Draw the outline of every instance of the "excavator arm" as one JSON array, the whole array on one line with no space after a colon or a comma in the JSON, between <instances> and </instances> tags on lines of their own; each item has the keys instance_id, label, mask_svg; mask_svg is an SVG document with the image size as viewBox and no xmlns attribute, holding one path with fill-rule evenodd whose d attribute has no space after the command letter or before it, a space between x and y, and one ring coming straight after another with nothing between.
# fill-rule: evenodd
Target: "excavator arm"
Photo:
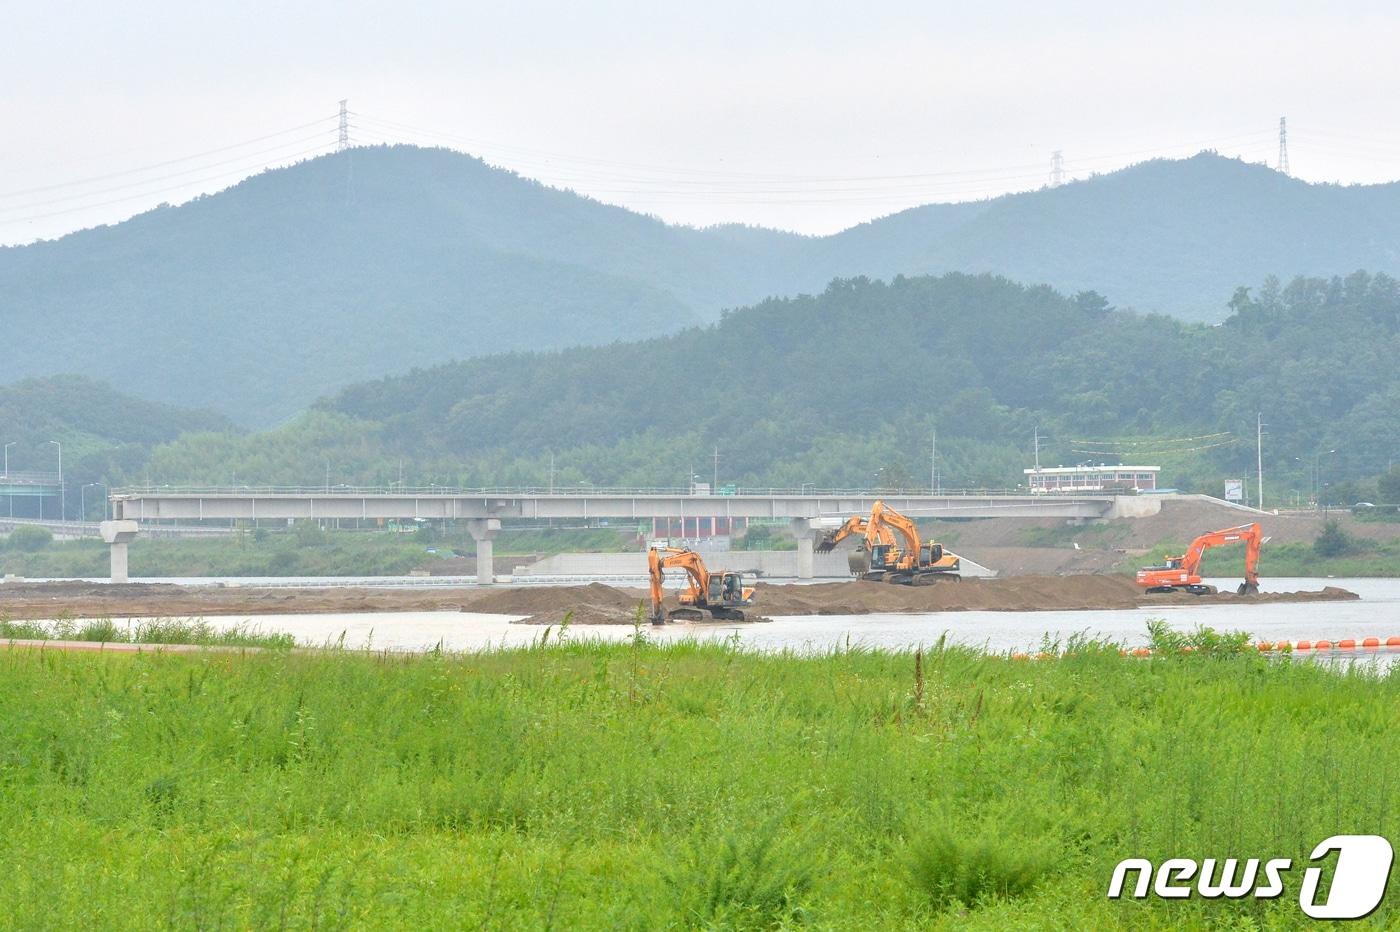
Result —
<instances>
[{"instance_id":1,"label":"excavator arm","mask_svg":"<svg viewBox=\"0 0 1400 932\"><path fill-rule=\"evenodd\" d=\"M698 554L692 551L678 548L653 548L648 551L648 562L650 585L652 623L659 623L662 618L663 584L664 570L668 568L680 568L686 571L689 601L693 603L707 591L709 574Z\"/></svg>"},{"instance_id":2,"label":"excavator arm","mask_svg":"<svg viewBox=\"0 0 1400 932\"><path fill-rule=\"evenodd\" d=\"M839 542L854 534L864 535L867 546L878 543L891 545L895 543L893 533L887 526L877 525L872 533L870 522L862 516L852 516L840 527L830 532L819 541L815 549L819 552L826 553L834 549Z\"/></svg>"},{"instance_id":3,"label":"excavator arm","mask_svg":"<svg viewBox=\"0 0 1400 932\"><path fill-rule=\"evenodd\" d=\"M1182 568L1194 579L1198 578L1200 567L1205 551L1212 548L1242 542L1246 544L1245 582L1241 589L1241 593L1258 591L1257 567L1262 537L1261 527L1257 522L1201 535L1193 541L1182 559Z\"/></svg>"},{"instance_id":4,"label":"excavator arm","mask_svg":"<svg viewBox=\"0 0 1400 932\"><path fill-rule=\"evenodd\" d=\"M1257 570L1260 550L1263 539L1260 524L1253 523L1203 534L1192 541L1184 555L1177 557L1168 557L1165 566L1146 567L1138 572L1137 583L1153 591L1169 591L1178 587L1197 594L1208 594L1216 590L1201 583L1200 569L1205 551L1213 548L1242 542L1246 545L1244 581L1237 590L1240 595L1258 593L1259 579Z\"/></svg>"},{"instance_id":5,"label":"excavator arm","mask_svg":"<svg viewBox=\"0 0 1400 932\"><path fill-rule=\"evenodd\" d=\"M886 506L882 500L877 500L874 504L869 522L872 529L890 528L899 535L903 542L899 563L902 567L908 562L916 562L921 546L921 539L914 522L893 509Z\"/></svg>"}]
</instances>

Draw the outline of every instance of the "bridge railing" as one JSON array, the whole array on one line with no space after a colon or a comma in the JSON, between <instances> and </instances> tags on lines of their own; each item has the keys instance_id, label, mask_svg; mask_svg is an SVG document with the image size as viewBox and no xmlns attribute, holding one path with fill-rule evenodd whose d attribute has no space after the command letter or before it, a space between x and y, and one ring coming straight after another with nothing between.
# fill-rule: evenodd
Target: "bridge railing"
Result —
<instances>
[{"instance_id":1,"label":"bridge railing","mask_svg":"<svg viewBox=\"0 0 1400 932\"><path fill-rule=\"evenodd\" d=\"M57 486L61 480L58 472L12 471L6 472L0 471L0 484L21 484L50 485Z\"/></svg>"},{"instance_id":2,"label":"bridge railing","mask_svg":"<svg viewBox=\"0 0 1400 932\"><path fill-rule=\"evenodd\" d=\"M327 486L224 486L156 485L113 488L111 498L171 495L246 496L306 495L351 497L369 495L379 496L514 497L646 496L747 497L897 497L920 496L970 497L1046 495L1021 488L862 489L836 489L805 486L800 488L736 487L732 490L700 492L684 487L610 487L586 485L563 487L512 486L471 488L440 485L418 486L355 486L342 484Z\"/></svg>"}]
</instances>

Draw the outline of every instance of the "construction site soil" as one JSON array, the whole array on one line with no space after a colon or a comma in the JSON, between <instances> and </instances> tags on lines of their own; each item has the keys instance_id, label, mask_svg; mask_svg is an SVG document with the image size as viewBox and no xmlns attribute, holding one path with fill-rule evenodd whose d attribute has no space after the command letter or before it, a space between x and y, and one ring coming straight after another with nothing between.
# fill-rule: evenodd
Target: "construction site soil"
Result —
<instances>
[{"instance_id":1,"label":"construction site soil","mask_svg":"<svg viewBox=\"0 0 1400 932\"><path fill-rule=\"evenodd\" d=\"M581 586L416 590L359 588L184 587L160 584L102 584L62 582L0 584L0 616L15 620L97 617L191 617L229 615L450 611L521 616L523 624L559 624L569 612L573 624L634 624L647 595L645 589L613 587L598 583ZM1358 595L1332 586L1305 592L1266 592L1249 597L1226 592L1210 596L1144 593L1127 576L1025 576L940 582L932 586L912 587L856 581L798 585L759 584L751 616L836 615L962 611L1009 611L1125 609L1209 603L1243 604L1352 600Z\"/></svg>"}]
</instances>

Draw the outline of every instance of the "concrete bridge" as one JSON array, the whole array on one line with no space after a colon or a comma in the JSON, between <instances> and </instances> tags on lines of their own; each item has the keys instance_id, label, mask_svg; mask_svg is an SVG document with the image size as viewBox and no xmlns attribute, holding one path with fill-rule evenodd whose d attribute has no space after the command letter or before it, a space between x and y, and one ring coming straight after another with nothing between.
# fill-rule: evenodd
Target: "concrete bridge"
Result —
<instances>
[{"instance_id":1,"label":"concrete bridge","mask_svg":"<svg viewBox=\"0 0 1400 932\"><path fill-rule=\"evenodd\" d=\"M705 494L686 489L451 489L440 487L409 489L368 489L334 486L322 488L134 488L114 490L110 498L113 518L136 528L147 522L423 519L465 521L476 543L478 578L483 584L493 582L493 542L503 522L515 519L557 519L748 518L789 520L798 540L798 577L812 578L813 528L859 513L868 513L877 498L909 516L949 518L999 517L1060 518L1078 521L1156 512L1161 507L1155 496L1031 494L1007 490L958 490L935 493L885 493L866 490L819 490L737 489L734 494Z\"/></svg>"},{"instance_id":2,"label":"concrete bridge","mask_svg":"<svg viewBox=\"0 0 1400 932\"><path fill-rule=\"evenodd\" d=\"M0 517L0 535L7 535L18 527L27 526L36 526L48 529L55 539L62 540L97 538L101 536L101 521L66 521ZM172 524L168 525L153 525L142 528L142 533L150 537L165 539L225 537L236 532L229 526L191 524Z\"/></svg>"}]
</instances>

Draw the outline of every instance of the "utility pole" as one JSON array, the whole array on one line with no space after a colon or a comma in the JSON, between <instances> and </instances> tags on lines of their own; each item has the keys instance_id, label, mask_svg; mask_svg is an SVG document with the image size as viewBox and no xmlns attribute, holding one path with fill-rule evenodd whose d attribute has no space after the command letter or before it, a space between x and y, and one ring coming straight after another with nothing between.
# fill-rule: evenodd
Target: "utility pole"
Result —
<instances>
[{"instance_id":1,"label":"utility pole","mask_svg":"<svg viewBox=\"0 0 1400 932\"><path fill-rule=\"evenodd\" d=\"M1034 468L1037 473L1040 469L1039 454L1039 445L1038 426L1036 426L1034 430Z\"/></svg>"},{"instance_id":2,"label":"utility pole","mask_svg":"<svg viewBox=\"0 0 1400 932\"><path fill-rule=\"evenodd\" d=\"M549 493L554 495L555 483L555 456L552 450L550 452L549 475Z\"/></svg>"},{"instance_id":3,"label":"utility pole","mask_svg":"<svg viewBox=\"0 0 1400 932\"><path fill-rule=\"evenodd\" d=\"M1261 511L1264 510L1263 480L1262 477L1262 411L1257 414L1257 491L1258 507Z\"/></svg>"},{"instance_id":4,"label":"utility pole","mask_svg":"<svg viewBox=\"0 0 1400 932\"><path fill-rule=\"evenodd\" d=\"M931 447L930 470L930 491L936 495L937 489L936 446L936 430L932 431Z\"/></svg>"},{"instance_id":5,"label":"utility pole","mask_svg":"<svg viewBox=\"0 0 1400 932\"><path fill-rule=\"evenodd\" d=\"M3 450L4 454L4 473L7 484L6 488L9 517L13 518L13 505L14 493L13 486L8 484L9 475L8 464L8 453L9 447L15 445L18 441L12 441L4 444Z\"/></svg>"},{"instance_id":6,"label":"utility pole","mask_svg":"<svg viewBox=\"0 0 1400 932\"><path fill-rule=\"evenodd\" d=\"M1064 175L1063 156L1061 150L1055 150L1052 154L1050 179L1049 183L1051 187L1057 187L1064 183Z\"/></svg>"},{"instance_id":7,"label":"utility pole","mask_svg":"<svg viewBox=\"0 0 1400 932\"><path fill-rule=\"evenodd\" d=\"M61 442L53 440L48 441L58 447L58 476L60 484L60 514L59 519L61 522L66 520L66 485L63 477L62 446Z\"/></svg>"},{"instance_id":8,"label":"utility pole","mask_svg":"<svg viewBox=\"0 0 1400 932\"><path fill-rule=\"evenodd\" d=\"M337 151L343 151L349 147L348 101L346 98L339 101L339 119Z\"/></svg>"},{"instance_id":9,"label":"utility pole","mask_svg":"<svg viewBox=\"0 0 1400 932\"><path fill-rule=\"evenodd\" d=\"M713 456L714 467L713 474L713 482L711 488L711 494L718 494L718 467L720 456L718 452L718 447L715 446Z\"/></svg>"}]
</instances>

